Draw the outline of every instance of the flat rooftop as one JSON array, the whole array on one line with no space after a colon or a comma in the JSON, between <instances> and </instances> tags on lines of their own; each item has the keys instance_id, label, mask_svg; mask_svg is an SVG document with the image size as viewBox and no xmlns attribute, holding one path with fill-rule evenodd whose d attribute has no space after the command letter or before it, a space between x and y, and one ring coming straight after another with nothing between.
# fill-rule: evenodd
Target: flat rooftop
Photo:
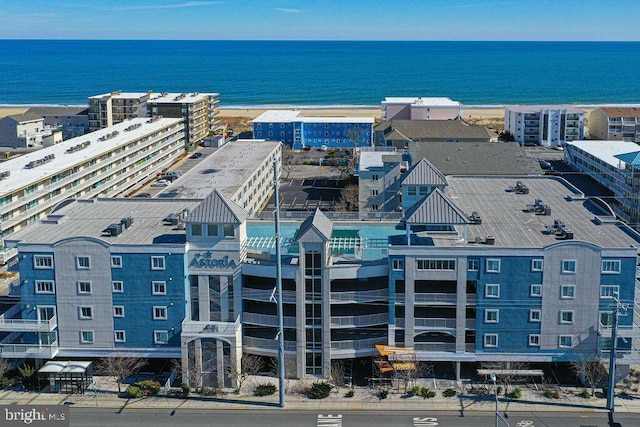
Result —
<instances>
[{"instance_id":1,"label":"flat rooftop","mask_svg":"<svg viewBox=\"0 0 640 427\"><path fill-rule=\"evenodd\" d=\"M482 224L471 224L467 226L467 239L473 242L475 235L484 238L488 235L495 235L495 247L544 247L562 241L553 234L547 234L546 228L553 225L555 219L561 219L574 233L574 240L589 242L605 248L640 246L640 236L628 227L610 217L610 213L605 212L590 200L578 199L581 195L562 179L555 177L475 177L447 176L449 184L444 193L447 197L468 215L477 210L482 219ZM532 212L527 212L527 205L533 205L536 199L540 199L551 208L551 215L538 215ZM517 179L529 188L530 194L518 194L507 189L515 184ZM434 237L435 245L460 246L460 242L441 240ZM608 217L613 221L600 223L594 220L596 216ZM570 195L575 200L568 200Z\"/></svg>"},{"instance_id":2,"label":"flat rooftop","mask_svg":"<svg viewBox=\"0 0 640 427\"><path fill-rule=\"evenodd\" d=\"M234 193L244 184L257 167L281 142L275 141L247 139L229 142L210 155L206 157L193 168L174 181L158 193L157 197L161 198L204 199L216 188L229 197L233 197Z\"/></svg>"},{"instance_id":3,"label":"flat rooftop","mask_svg":"<svg viewBox=\"0 0 640 427\"><path fill-rule=\"evenodd\" d=\"M382 104L412 104L416 106L422 105L429 106L454 107L460 107L461 103L457 101L454 101L447 97L386 97Z\"/></svg>"},{"instance_id":4,"label":"flat rooftop","mask_svg":"<svg viewBox=\"0 0 640 427\"><path fill-rule=\"evenodd\" d=\"M640 151L640 146L636 143L624 141L592 140L581 140L568 142L565 145L575 146L575 147L616 168L625 169L625 162L615 157L617 155ZM565 156L569 156L569 153L565 152Z\"/></svg>"},{"instance_id":5,"label":"flat rooftop","mask_svg":"<svg viewBox=\"0 0 640 427\"><path fill-rule=\"evenodd\" d=\"M64 141L58 144L38 150L10 160L0 163L0 172L10 171L10 176L0 181L0 196L12 193L17 190L48 178L87 160L99 156L131 141L161 129L172 124L182 123L182 119L168 118L157 119L152 122L147 118L135 118L104 129ZM26 166L32 161L37 161L51 155L56 156L51 160L33 168ZM70 153L66 151L85 142L90 143L84 148ZM117 136L101 141L99 139L114 132L118 132ZM138 124L142 126L126 131L125 129Z\"/></svg>"},{"instance_id":6,"label":"flat rooftop","mask_svg":"<svg viewBox=\"0 0 640 427\"><path fill-rule=\"evenodd\" d=\"M153 93L147 101L149 103L174 103L178 104L187 103L191 103L199 101L203 99L208 96L218 97L220 95L217 93L202 93L194 92L192 93Z\"/></svg>"},{"instance_id":7,"label":"flat rooftop","mask_svg":"<svg viewBox=\"0 0 640 427\"><path fill-rule=\"evenodd\" d=\"M313 123L374 123L376 117L357 117L335 116L327 116L309 117L303 116L301 111L293 110L267 110L252 121L255 123L288 123L292 122Z\"/></svg>"},{"instance_id":8,"label":"flat rooftop","mask_svg":"<svg viewBox=\"0 0 640 427\"><path fill-rule=\"evenodd\" d=\"M90 200L82 199L76 200L51 214L45 219L32 224L14 233L5 240L5 247L11 247L21 241L27 243L52 244L61 240L76 237L92 237L112 244L135 245L166 244L183 244L186 240L185 231L164 222L164 218L171 214L176 214L185 209L192 210L201 202L197 200L176 199L172 200L144 199L121 199L99 198ZM123 217L133 217L133 224L119 235L114 237L103 234L104 230L111 224L120 222Z\"/></svg>"},{"instance_id":9,"label":"flat rooftop","mask_svg":"<svg viewBox=\"0 0 640 427\"><path fill-rule=\"evenodd\" d=\"M512 111L520 113L537 113L543 110L564 110L568 113L580 113L584 114L586 112L584 110L574 107L570 105L508 105L504 107L506 111Z\"/></svg>"}]
</instances>

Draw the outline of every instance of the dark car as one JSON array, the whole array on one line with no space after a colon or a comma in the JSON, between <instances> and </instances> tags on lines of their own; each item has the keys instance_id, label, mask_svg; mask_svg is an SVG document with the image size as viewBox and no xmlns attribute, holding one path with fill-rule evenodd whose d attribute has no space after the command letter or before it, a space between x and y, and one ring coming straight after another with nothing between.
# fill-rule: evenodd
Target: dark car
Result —
<instances>
[{"instance_id":1,"label":"dark car","mask_svg":"<svg viewBox=\"0 0 640 427\"><path fill-rule=\"evenodd\" d=\"M134 196L136 198L150 198L152 197L150 193L140 193Z\"/></svg>"},{"instance_id":2,"label":"dark car","mask_svg":"<svg viewBox=\"0 0 640 427\"><path fill-rule=\"evenodd\" d=\"M201 157L202 157L202 153L198 152L194 153L190 156L190 159L197 159Z\"/></svg>"}]
</instances>

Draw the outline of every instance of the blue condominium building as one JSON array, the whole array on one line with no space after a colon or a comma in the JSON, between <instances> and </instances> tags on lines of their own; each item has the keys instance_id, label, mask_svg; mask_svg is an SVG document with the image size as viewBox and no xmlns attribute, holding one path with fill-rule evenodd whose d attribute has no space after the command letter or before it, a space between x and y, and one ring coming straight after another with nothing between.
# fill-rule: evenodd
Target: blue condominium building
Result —
<instances>
[{"instance_id":1,"label":"blue condominium building","mask_svg":"<svg viewBox=\"0 0 640 427\"><path fill-rule=\"evenodd\" d=\"M640 236L562 179L548 177L480 177L447 176L402 213L402 221L349 221L339 213L315 211L298 220L283 221L281 233L285 354L295 377L329 377L332 361L374 356L376 343L414 349L417 360L454 362L459 376L461 364L493 361L554 362L577 360L591 354L608 355L614 295L633 307ZM17 232L5 244L18 248L21 301L0 320L5 336L1 343L3 357L48 359L66 357L89 358L132 354L155 358L182 358L183 367L195 365L202 374L197 382L207 385L228 385L227 366L238 366L243 353L276 358L277 311L272 296L277 281L273 224L255 217L217 190L202 200L147 199L143 200L103 199L73 201L45 219ZM634 315L620 317L620 365L629 364ZM417 169L406 185L416 185ZM419 165L428 172L430 164Z\"/></svg>"},{"instance_id":2,"label":"blue condominium building","mask_svg":"<svg viewBox=\"0 0 640 427\"><path fill-rule=\"evenodd\" d=\"M264 138L281 141L286 145L298 150L306 147L349 148L372 146L374 117L303 117L300 111L288 110L269 110L253 120L253 137L259 139Z\"/></svg>"}]
</instances>

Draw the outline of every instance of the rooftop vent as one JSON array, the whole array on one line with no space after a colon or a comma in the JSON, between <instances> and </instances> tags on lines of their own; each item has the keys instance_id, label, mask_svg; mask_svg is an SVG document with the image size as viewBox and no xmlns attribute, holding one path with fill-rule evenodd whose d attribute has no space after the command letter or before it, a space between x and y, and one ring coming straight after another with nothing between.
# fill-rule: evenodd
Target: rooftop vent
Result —
<instances>
[{"instance_id":1,"label":"rooftop vent","mask_svg":"<svg viewBox=\"0 0 640 427\"><path fill-rule=\"evenodd\" d=\"M55 159L55 155L54 154L50 154L40 159L29 162L26 166L31 169L42 165L51 161Z\"/></svg>"},{"instance_id":2,"label":"rooftop vent","mask_svg":"<svg viewBox=\"0 0 640 427\"><path fill-rule=\"evenodd\" d=\"M554 219L554 225L547 227L547 231L549 234L553 234L558 237L566 240L570 240L574 238L574 232L569 228L566 225L561 219Z\"/></svg>"},{"instance_id":3,"label":"rooftop vent","mask_svg":"<svg viewBox=\"0 0 640 427\"><path fill-rule=\"evenodd\" d=\"M85 141L85 142L75 145L66 150L66 153L73 153L77 151L79 151L86 148L90 146L91 142L89 141Z\"/></svg>"},{"instance_id":4,"label":"rooftop vent","mask_svg":"<svg viewBox=\"0 0 640 427\"><path fill-rule=\"evenodd\" d=\"M9 177L11 173L10 171L3 171L5 172L0 172L0 180L1 180L5 179Z\"/></svg>"},{"instance_id":5,"label":"rooftop vent","mask_svg":"<svg viewBox=\"0 0 640 427\"><path fill-rule=\"evenodd\" d=\"M509 190L516 193L517 194L529 194L529 188L520 181L517 181L515 185L515 186L509 188Z\"/></svg>"},{"instance_id":6,"label":"rooftop vent","mask_svg":"<svg viewBox=\"0 0 640 427\"><path fill-rule=\"evenodd\" d=\"M482 223L482 219L480 215L477 211L474 211L468 218L471 223L474 224L480 224Z\"/></svg>"},{"instance_id":7,"label":"rooftop vent","mask_svg":"<svg viewBox=\"0 0 640 427\"><path fill-rule=\"evenodd\" d=\"M136 123L131 125L126 128L125 127L125 131L131 131L136 129L142 126L142 124L140 123Z\"/></svg>"},{"instance_id":8,"label":"rooftop vent","mask_svg":"<svg viewBox=\"0 0 640 427\"><path fill-rule=\"evenodd\" d=\"M529 212L533 212L540 215L551 215L551 208L542 201L542 199L535 199L535 201L533 205L527 205L527 211Z\"/></svg>"},{"instance_id":9,"label":"rooftop vent","mask_svg":"<svg viewBox=\"0 0 640 427\"><path fill-rule=\"evenodd\" d=\"M124 228L125 229L126 229L130 228L133 223L133 217L124 217L126 218L122 218L120 224L122 224Z\"/></svg>"},{"instance_id":10,"label":"rooftop vent","mask_svg":"<svg viewBox=\"0 0 640 427\"><path fill-rule=\"evenodd\" d=\"M123 231L123 224L121 223L115 223L111 224L105 229L102 232L103 235L114 237L119 236Z\"/></svg>"},{"instance_id":11,"label":"rooftop vent","mask_svg":"<svg viewBox=\"0 0 640 427\"><path fill-rule=\"evenodd\" d=\"M117 131L113 131L99 138L98 141L103 141L111 139L119 135L119 132Z\"/></svg>"}]
</instances>

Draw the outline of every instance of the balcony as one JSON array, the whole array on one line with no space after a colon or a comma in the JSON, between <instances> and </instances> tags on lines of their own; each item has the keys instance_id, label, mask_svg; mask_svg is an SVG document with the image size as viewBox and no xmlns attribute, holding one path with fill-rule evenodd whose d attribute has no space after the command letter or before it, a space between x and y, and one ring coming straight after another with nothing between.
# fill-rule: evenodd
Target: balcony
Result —
<instances>
[{"instance_id":1,"label":"balcony","mask_svg":"<svg viewBox=\"0 0 640 427\"><path fill-rule=\"evenodd\" d=\"M260 338L245 336L243 339L243 346L264 350L276 352L278 351L279 342L274 339ZM284 344L285 348L285 352L296 352L296 341L287 341L285 340Z\"/></svg>"},{"instance_id":2,"label":"balcony","mask_svg":"<svg viewBox=\"0 0 640 427\"><path fill-rule=\"evenodd\" d=\"M22 311L22 307L19 305L15 305L0 316L0 331L23 332L52 332L57 326L57 320L55 316L48 320L43 320L12 318L11 317L18 315Z\"/></svg>"},{"instance_id":3,"label":"balcony","mask_svg":"<svg viewBox=\"0 0 640 427\"><path fill-rule=\"evenodd\" d=\"M387 301L389 292L387 289L377 289L379 290L359 291L331 292L330 297L332 303L359 303L379 301Z\"/></svg>"},{"instance_id":4,"label":"balcony","mask_svg":"<svg viewBox=\"0 0 640 427\"><path fill-rule=\"evenodd\" d=\"M278 326L278 319L276 315L268 315L264 314L252 313L244 312L242 318L244 323L257 324L255 325L274 326L272 327ZM296 328L296 318L294 317L284 316L283 322L283 326L285 327Z\"/></svg>"},{"instance_id":5,"label":"balcony","mask_svg":"<svg viewBox=\"0 0 640 427\"><path fill-rule=\"evenodd\" d=\"M414 349L417 351L442 352L455 352L456 348L455 343L442 343L438 342L420 343L416 342L414 345Z\"/></svg>"},{"instance_id":6,"label":"balcony","mask_svg":"<svg viewBox=\"0 0 640 427\"><path fill-rule=\"evenodd\" d=\"M445 329L455 329L457 320L454 318L415 318L414 321L414 325L416 329L436 329L440 330Z\"/></svg>"},{"instance_id":7,"label":"balcony","mask_svg":"<svg viewBox=\"0 0 640 427\"><path fill-rule=\"evenodd\" d=\"M242 297L246 299L266 302L273 301L271 298L272 294L277 299L277 293L278 292L274 293L273 289L258 289L244 288L242 292ZM296 295L295 291L283 291L283 302L295 304L296 302Z\"/></svg>"},{"instance_id":8,"label":"balcony","mask_svg":"<svg viewBox=\"0 0 640 427\"><path fill-rule=\"evenodd\" d=\"M363 315L351 316L331 316L331 327L350 327L373 326L383 324L387 324L388 320L388 313L382 313L380 314Z\"/></svg>"},{"instance_id":9,"label":"balcony","mask_svg":"<svg viewBox=\"0 0 640 427\"><path fill-rule=\"evenodd\" d=\"M387 344L387 337L377 337L375 338L371 338L356 340L349 340L331 341L331 350L333 355L337 355L341 353L352 353L354 352L359 356L373 355L377 353L375 346L377 344Z\"/></svg>"}]
</instances>

